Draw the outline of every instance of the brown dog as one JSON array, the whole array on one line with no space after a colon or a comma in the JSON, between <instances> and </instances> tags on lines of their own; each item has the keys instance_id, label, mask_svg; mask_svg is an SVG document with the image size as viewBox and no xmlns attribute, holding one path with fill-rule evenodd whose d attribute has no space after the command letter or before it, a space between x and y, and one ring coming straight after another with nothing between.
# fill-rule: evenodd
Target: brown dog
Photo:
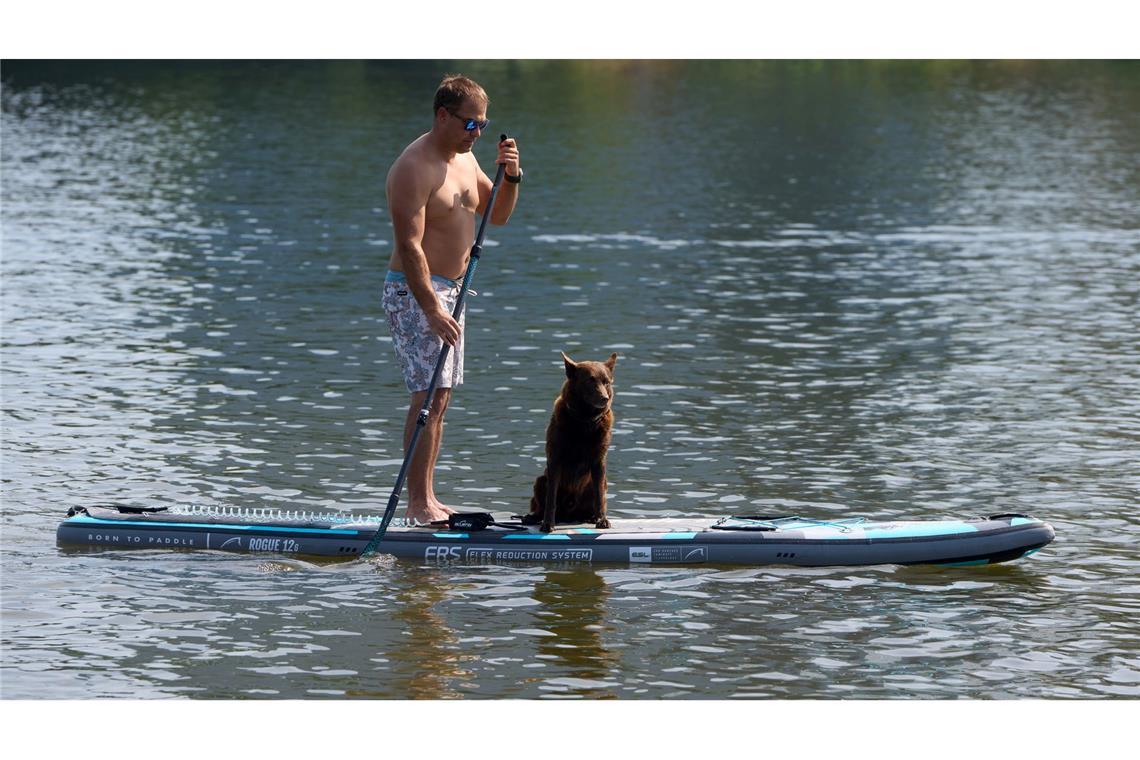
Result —
<instances>
[{"instance_id":1,"label":"brown dog","mask_svg":"<svg viewBox=\"0 0 1140 760\"><path fill-rule=\"evenodd\" d=\"M596 527L602 529L611 527L606 515L606 457L612 429L613 372L618 356L614 352L605 363L588 361L575 363L562 352L567 378L555 402L546 440L547 469L536 480L529 514L522 520L526 524L540 523L542 532L551 532L556 522L594 522Z\"/></svg>"}]
</instances>

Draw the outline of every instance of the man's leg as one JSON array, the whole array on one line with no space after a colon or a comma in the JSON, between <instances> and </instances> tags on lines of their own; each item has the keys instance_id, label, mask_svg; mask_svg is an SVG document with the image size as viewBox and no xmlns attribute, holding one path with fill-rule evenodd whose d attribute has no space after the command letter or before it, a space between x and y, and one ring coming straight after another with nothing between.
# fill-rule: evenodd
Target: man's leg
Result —
<instances>
[{"instance_id":1,"label":"man's leg","mask_svg":"<svg viewBox=\"0 0 1140 760\"><path fill-rule=\"evenodd\" d=\"M416 450L409 465L407 480L408 486L408 518L423 522L446 519L451 510L438 501L433 490L433 475L442 440L443 418L449 402L451 390L447 388L438 388L434 395L428 419L417 442ZM413 392L405 426L404 447L405 453L410 444L427 391Z\"/></svg>"},{"instance_id":2,"label":"man's leg","mask_svg":"<svg viewBox=\"0 0 1140 760\"><path fill-rule=\"evenodd\" d=\"M451 393L451 388L437 389L433 400L431 418L438 421L438 426L430 440L432 445L430 457L430 466L428 470L428 484L427 493L430 504L448 514L453 514L456 510L443 504L436 496L434 492L434 472L442 445L443 431L444 427L443 422L449 404Z\"/></svg>"}]
</instances>

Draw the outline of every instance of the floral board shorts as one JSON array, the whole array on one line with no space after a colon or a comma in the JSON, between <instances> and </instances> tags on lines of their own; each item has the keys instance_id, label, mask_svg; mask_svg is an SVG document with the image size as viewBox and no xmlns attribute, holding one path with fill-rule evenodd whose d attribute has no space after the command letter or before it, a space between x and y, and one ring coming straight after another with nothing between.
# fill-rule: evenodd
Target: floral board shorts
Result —
<instances>
[{"instance_id":1,"label":"floral board shorts","mask_svg":"<svg viewBox=\"0 0 1140 760\"><path fill-rule=\"evenodd\" d=\"M385 280L382 304L386 313L398 362L409 392L427 391L444 342L430 330L425 314L412 293L403 273L389 271ZM463 383L463 368L465 307L459 319L461 330L457 345L451 348L437 384L438 388L450 388ZM460 283L440 276L432 275L431 284L440 303L449 313L453 312L461 287Z\"/></svg>"}]
</instances>

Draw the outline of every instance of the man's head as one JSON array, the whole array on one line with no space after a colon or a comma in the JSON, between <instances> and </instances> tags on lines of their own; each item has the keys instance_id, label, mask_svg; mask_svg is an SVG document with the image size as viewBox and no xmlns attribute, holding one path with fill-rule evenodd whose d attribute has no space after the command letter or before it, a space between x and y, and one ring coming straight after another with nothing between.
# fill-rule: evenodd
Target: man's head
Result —
<instances>
[{"instance_id":1,"label":"man's head","mask_svg":"<svg viewBox=\"0 0 1140 760\"><path fill-rule=\"evenodd\" d=\"M435 94L434 107L435 114L433 130L457 152L465 153L470 151L475 141L487 125L487 110L489 99L481 86L472 80L462 75L447 75L441 82Z\"/></svg>"}]
</instances>

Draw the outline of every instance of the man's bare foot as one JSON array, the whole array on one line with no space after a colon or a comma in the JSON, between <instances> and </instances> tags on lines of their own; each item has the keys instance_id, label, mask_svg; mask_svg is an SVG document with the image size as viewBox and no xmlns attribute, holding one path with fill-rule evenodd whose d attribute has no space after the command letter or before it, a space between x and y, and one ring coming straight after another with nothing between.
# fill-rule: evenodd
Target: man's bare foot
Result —
<instances>
[{"instance_id":1,"label":"man's bare foot","mask_svg":"<svg viewBox=\"0 0 1140 760\"><path fill-rule=\"evenodd\" d=\"M446 521L450 513L433 505L415 506L409 505L406 514L406 518L409 524L426 524L439 521Z\"/></svg>"},{"instance_id":2,"label":"man's bare foot","mask_svg":"<svg viewBox=\"0 0 1140 760\"><path fill-rule=\"evenodd\" d=\"M440 502L438 499L433 498L429 501L433 507L444 512L449 515L457 513L457 510Z\"/></svg>"}]
</instances>

